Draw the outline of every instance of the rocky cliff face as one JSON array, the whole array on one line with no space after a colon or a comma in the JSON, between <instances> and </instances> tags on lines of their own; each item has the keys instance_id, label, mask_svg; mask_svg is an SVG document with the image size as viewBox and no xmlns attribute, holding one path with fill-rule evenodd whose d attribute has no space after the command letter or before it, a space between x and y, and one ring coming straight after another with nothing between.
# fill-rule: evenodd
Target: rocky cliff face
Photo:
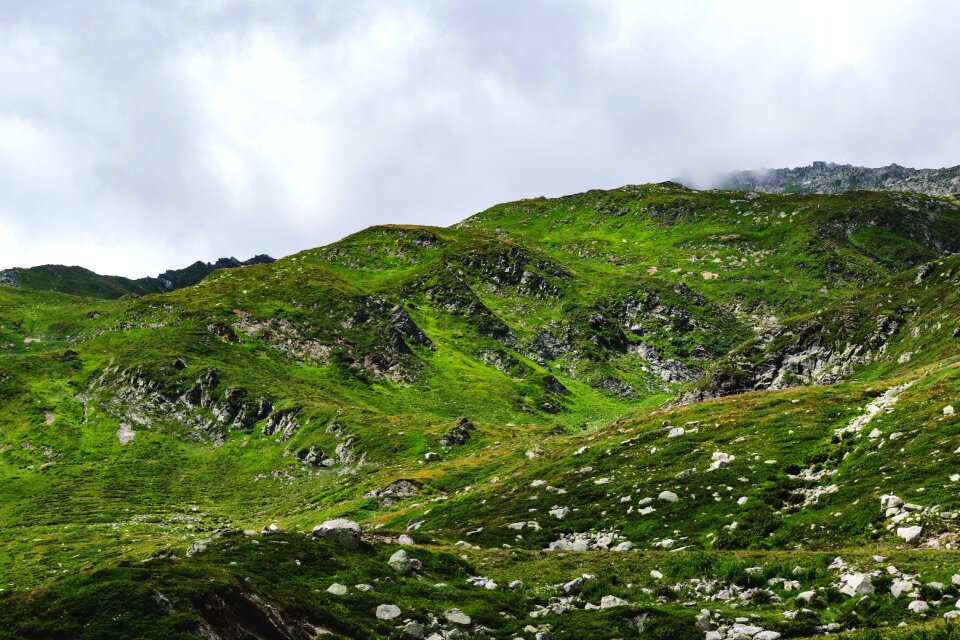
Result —
<instances>
[{"instance_id":1,"label":"rocky cliff face","mask_svg":"<svg viewBox=\"0 0 960 640\"><path fill-rule=\"evenodd\" d=\"M829 194L849 190L904 191L943 196L960 194L960 166L936 169L915 169L893 164L884 167L872 168L819 161L803 167L733 172L723 177L717 186L724 189L778 193L806 193Z\"/></svg>"}]
</instances>

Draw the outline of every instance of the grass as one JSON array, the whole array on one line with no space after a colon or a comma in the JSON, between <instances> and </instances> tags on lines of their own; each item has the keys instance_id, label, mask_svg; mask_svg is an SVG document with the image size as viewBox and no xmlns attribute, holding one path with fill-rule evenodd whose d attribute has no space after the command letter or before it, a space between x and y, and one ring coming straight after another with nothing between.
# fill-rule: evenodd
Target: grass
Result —
<instances>
[{"instance_id":1,"label":"grass","mask_svg":"<svg viewBox=\"0 0 960 640\"><path fill-rule=\"evenodd\" d=\"M701 605L734 619L736 610L698 597L688 581L706 579L755 588L772 578L800 575L805 586L833 593L838 576L826 568L837 554L872 567L875 553L947 584L957 567L953 550L905 550L879 510L879 495L890 492L928 508L924 529L947 544L956 526L938 512L960 512L952 476L959 422L941 410L958 399L956 312L958 207L928 197L862 192L825 196L696 192L665 183L499 205L452 228L380 226L270 264L214 272L196 286L165 294L105 299L57 293L49 283L0 290L0 587L5 590L0 627L19 637L182 637L197 630L208 604L235 616L252 593L295 621L319 625L345 637L389 637L397 625L377 622L370 609L391 598L418 621L456 605L505 639L548 623L552 637L628 637L645 614L650 637L689 633ZM866 345L872 356L853 361L833 385L764 390L671 407L683 391L717 391L719 380L747 379L812 346L842 353L847 344ZM798 638L829 622L887 633L905 616L905 603L885 594L868 608L832 595L815 614L791 623L782 616L796 595L772 585L774 600L747 607L764 626ZM333 515L352 517L385 538L356 554L343 554L301 535ZM412 522L428 570L424 580L396 579L385 567L396 537ZM633 543L635 551L543 552L558 537L612 531ZM537 619L529 614L559 596L556 584L593 572L576 610ZM860 436L836 435L886 388L913 382ZM264 403L275 413L295 411L297 429L282 435L264 433L267 414L238 427L237 416ZM190 543L217 530L258 530L273 522L288 532L260 538L230 533L200 557L183 558ZM363 496L400 478L420 481L420 493L388 504ZM359 592L343 603L323 591L331 581L353 584L379 580L375 596ZM444 446L439 441L462 415L477 426L463 445ZM470 573L525 585L510 592L466 586ZM304 465L295 454L314 449L337 461L332 467ZM631 607L584 611L606 594L622 597ZM737 457L727 468L707 471L717 450ZM126 445L116 437L123 424L137 433ZM171 614L156 602L157 590L176 604ZM816 482L799 477L802 470L828 473ZM804 505L811 489L837 487ZM142 561L169 550L182 559ZM680 496L673 504L657 498L665 489ZM557 506L570 509L562 520L548 513ZM644 497L656 511L640 515Z\"/></svg>"}]
</instances>

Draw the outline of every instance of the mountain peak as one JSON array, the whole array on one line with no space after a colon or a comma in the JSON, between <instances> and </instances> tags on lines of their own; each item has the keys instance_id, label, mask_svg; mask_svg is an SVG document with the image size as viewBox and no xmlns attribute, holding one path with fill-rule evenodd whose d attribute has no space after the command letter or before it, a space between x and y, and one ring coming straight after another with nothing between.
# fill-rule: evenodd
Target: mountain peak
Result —
<instances>
[{"instance_id":1,"label":"mountain peak","mask_svg":"<svg viewBox=\"0 0 960 640\"><path fill-rule=\"evenodd\" d=\"M717 186L724 189L767 192L772 193L810 193L827 194L850 190L893 191L913 192L938 196L950 196L960 194L960 166L931 169L913 169L894 163L884 167L872 168L817 160L803 167L735 171L721 177Z\"/></svg>"}]
</instances>

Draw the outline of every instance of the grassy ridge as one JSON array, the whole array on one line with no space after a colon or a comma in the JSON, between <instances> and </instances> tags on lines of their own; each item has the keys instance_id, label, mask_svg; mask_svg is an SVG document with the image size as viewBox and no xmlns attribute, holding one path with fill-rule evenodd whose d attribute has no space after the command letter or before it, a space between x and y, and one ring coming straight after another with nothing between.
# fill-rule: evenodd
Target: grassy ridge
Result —
<instances>
[{"instance_id":1,"label":"grassy ridge","mask_svg":"<svg viewBox=\"0 0 960 640\"><path fill-rule=\"evenodd\" d=\"M299 535L329 516L348 515L393 540L410 525L432 563L428 579L385 581L383 592L423 619L457 605L504 638L545 622L529 614L558 595L556 583L590 570L597 574L583 595L591 602L612 594L637 606L575 611L549 617L554 637L624 637L645 613L651 634L692 628L695 611L679 604L691 599L733 620L735 610L649 577L654 568L675 581L708 578L756 589L739 562L769 565L764 580L791 577L778 563L808 567L807 586L828 592L837 579L826 553L900 553L901 542L879 508L879 495L892 492L923 507L924 544L941 546L919 560L925 578L950 582L953 520L939 515L960 511L952 479L958 422L942 408L958 401L956 290L960 209L941 199L881 193L787 196L692 191L667 183L499 205L452 228L380 226L270 264L214 272L196 286L165 294L106 300L0 287L0 584L10 596L3 626L22 637L80 637L79 621L92 623L88 637L107 637L129 623L128 633L175 637L195 632L214 593L230 608L253 593L294 621L319 625L345 637L390 637L398 625L376 622L367 595L340 604L324 591L328 580L383 580L389 545L346 558ZM780 602L750 603L765 627L800 638L833 621L842 627L891 625L906 605L885 594L870 611L839 597L792 627L783 616L796 594L772 588ZM289 533L263 539L227 535L208 556L138 563L167 549L180 556L191 543L219 529L259 529L272 522ZM551 541L609 532L635 551L541 552ZM889 389L899 398L856 433L841 432ZM418 495L389 500L364 495L402 478L418 482ZM527 582L520 592L466 588L466 575ZM328 566L277 572L299 553L323 555ZM727 397L670 408L668 402L693 391ZM810 377L806 368L846 361L829 380ZM473 425L461 444L447 439L461 415ZM106 602L135 583L135 598L123 606ZM154 589L177 602L174 615L157 606ZM728 465L709 471L715 451L736 457ZM54 610L74 612L44 626ZM844 356L847 345L863 346L854 358ZM766 372L788 372L773 386ZM450 581L450 593L427 586Z\"/></svg>"}]
</instances>

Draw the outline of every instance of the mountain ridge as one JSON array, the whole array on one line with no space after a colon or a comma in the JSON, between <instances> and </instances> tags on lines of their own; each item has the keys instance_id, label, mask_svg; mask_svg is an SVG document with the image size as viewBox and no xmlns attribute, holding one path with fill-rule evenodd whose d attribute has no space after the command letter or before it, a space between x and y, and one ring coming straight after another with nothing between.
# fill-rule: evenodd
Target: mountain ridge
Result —
<instances>
[{"instance_id":1,"label":"mountain ridge","mask_svg":"<svg viewBox=\"0 0 960 640\"><path fill-rule=\"evenodd\" d=\"M119 276L102 275L80 266L52 265L41 265L26 268L16 267L0 271L0 283L17 288L53 291L90 297L113 298L128 294L141 295L164 292L194 285L212 272L220 269L270 263L275 260L263 253L243 262L232 257L219 259L212 263L198 261L185 268L168 270L155 277L132 279Z\"/></svg>"},{"instance_id":2,"label":"mountain ridge","mask_svg":"<svg viewBox=\"0 0 960 640\"><path fill-rule=\"evenodd\" d=\"M843 631L856 640L950 638L935 621L956 610L960 503L955 405L960 399L960 205L916 193L856 191L827 195L694 190L664 182L498 204L451 227L380 225L270 263L215 271L193 286L149 296L96 299L0 286L0 582L0 637L313 638L698 638L810 638Z\"/></svg>"},{"instance_id":3,"label":"mountain ridge","mask_svg":"<svg viewBox=\"0 0 960 640\"><path fill-rule=\"evenodd\" d=\"M913 192L939 196L955 196L960 194L960 165L935 169L915 169L893 164L884 167L874 168L820 161L816 161L810 165L792 168L735 171L724 175L717 182L717 188L747 191L760 191L772 193L808 193L829 194L854 189Z\"/></svg>"}]
</instances>

